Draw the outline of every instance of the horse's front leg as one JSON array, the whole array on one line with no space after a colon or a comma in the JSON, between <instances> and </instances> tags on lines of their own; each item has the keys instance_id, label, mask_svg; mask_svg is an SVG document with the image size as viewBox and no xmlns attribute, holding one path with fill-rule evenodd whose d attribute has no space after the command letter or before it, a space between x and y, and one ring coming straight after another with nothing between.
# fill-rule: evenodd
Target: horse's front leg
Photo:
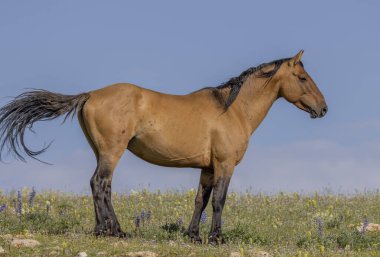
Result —
<instances>
[{"instance_id":1,"label":"horse's front leg","mask_svg":"<svg viewBox=\"0 0 380 257\"><path fill-rule=\"evenodd\" d=\"M198 243L202 243L202 239L199 235L199 224L201 215L208 203L210 195L212 190L213 176L213 170L209 169L202 169L200 179L197 195L195 199L195 207L191 222L185 234L189 236L193 242Z\"/></svg>"},{"instance_id":2,"label":"horse's front leg","mask_svg":"<svg viewBox=\"0 0 380 257\"><path fill-rule=\"evenodd\" d=\"M217 244L224 243L222 232L222 226L221 221L222 213L226 199L228 188L232 174L234 169L234 165L223 164L215 165L214 183L213 190L213 200L212 198L213 213L211 229L210 231L208 240L209 244Z\"/></svg>"}]
</instances>

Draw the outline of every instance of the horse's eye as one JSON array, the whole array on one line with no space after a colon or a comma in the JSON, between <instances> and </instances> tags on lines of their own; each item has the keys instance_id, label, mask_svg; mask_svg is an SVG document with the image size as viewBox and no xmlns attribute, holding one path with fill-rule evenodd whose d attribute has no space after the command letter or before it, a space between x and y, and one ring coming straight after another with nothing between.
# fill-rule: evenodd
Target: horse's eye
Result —
<instances>
[{"instance_id":1,"label":"horse's eye","mask_svg":"<svg viewBox=\"0 0 380 257\"><path fill-rule=\"evenodd\" d=\"M297 77L299 78L299 80L303 82L307 80L307 78L302 76Z\"/></svg>"}]
</instances>

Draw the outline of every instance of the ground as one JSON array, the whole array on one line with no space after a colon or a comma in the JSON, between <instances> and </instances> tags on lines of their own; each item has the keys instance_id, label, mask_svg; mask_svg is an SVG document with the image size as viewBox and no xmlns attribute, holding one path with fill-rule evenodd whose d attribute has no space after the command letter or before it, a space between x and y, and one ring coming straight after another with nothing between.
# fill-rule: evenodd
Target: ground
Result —
<instances>
[{"instance_id":1,"label":"ground","mask_svg":"<svg viewBox=\"0 0 380 257\"><path fill-rule=\"evenodd\" d=\"M150 251L162 256L229 256L233 253L243 256L264 256L265 252L272 256L294 256L298 257L323 256L380 256L380 231L369 231L367 223L380 223L380 192L357 193L349 196L328 193L303 195L283 193L274 195L243 193L230 193L223 214L223 229L227 243L221 246L195 245L182 235L191 218L194 202L195 190L159 193L151 193L145 190L123 194L113 194L113 202L122 227L131 237L127 239L96 237L92 235L95 221L91 196L52 192L34 192L29 189L24 189L19 192L0 193L0 245L5 251L4 256L75 256L80 252L85 252L89 256L128 256L129 252ZM211 205L202 216L201 227L201 235L206 243L211 220ZM41 244L32 248L11 246L14 238L28 238L37 240Z\"/></svg>"}]
</instances>

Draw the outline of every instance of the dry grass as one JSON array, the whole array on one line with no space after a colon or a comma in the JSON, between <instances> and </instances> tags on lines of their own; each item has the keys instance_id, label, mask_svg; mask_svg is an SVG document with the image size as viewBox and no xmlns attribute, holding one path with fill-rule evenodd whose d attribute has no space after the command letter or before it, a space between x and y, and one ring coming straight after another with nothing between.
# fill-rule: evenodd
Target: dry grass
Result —
<instances>
[{"instance_id":1,"label":"dry grass","mask_svg":"<svg viewBox=\"0 0 380 257\"><path fill-rule=\"evenodd\" d=\"M229 240L226 245L215 247L205 245L192 245L183 234L184 226L188 225L192 214L195 191L180 192L150 193L144 190L123 195L113 194L113 203L123 229L132 235L132 238L125 240L114 238L97 238L91 235L94 225L94 217L92 200L90 196L51 192L37 193L30 206L30 190L24 189L18 198L17 192L6 194L0 194L0 206L5 203L8 207L0 213L0 244L9 256L74 256L79 252L84 251L90 256L95 256L100 253L104 256L121 256L133 251L149 250L163 256L229 256L231 252L239 252L245 256L254 256L260 249L275 256L380 256L380 232L358 232L355 227L349 227L350 224L359 224L366 221L380 224L380 193L373 192L349 196L326 194L301 195L295 194L279 194L270 196L262 194L229 194L223 216L225 237ZM10 247L9 237L31 237L41 242L41 246L31 249ZM201 225L201 235L206 240L210 225L211 207L209 206L206 211L208 218ZM136 228L136 216L140 218L140 227Z\"/></svg>"}]
</instances>

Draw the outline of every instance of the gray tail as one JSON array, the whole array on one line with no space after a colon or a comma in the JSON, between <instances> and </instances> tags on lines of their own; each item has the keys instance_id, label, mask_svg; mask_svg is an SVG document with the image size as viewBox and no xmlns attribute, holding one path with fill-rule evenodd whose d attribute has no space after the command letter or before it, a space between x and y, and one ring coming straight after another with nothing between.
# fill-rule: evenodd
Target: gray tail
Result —
<instances>
[{"instance_id":1,"label":"gray tail","mask_svg":"<svg viewBox=\"0 0 380 257\"><path fill-rule=\"evenodd\" d=\"M9 154L10 153L20 160L25 161L24 154L37 160L36 156L46 151L50 144L40 150L34 151L30 149L25 145L24 136L27 127L30 131L35 121L42 121L51 120L65 114L64 122L71 114L72 118L76 113L82 109L84 104L90 96L89 93L84 93L77 95L64 95L43 90L33 90L21 94L4 106L0 108L0 161L3 160L4 150Z\"/></svg>"}]
</instances>

